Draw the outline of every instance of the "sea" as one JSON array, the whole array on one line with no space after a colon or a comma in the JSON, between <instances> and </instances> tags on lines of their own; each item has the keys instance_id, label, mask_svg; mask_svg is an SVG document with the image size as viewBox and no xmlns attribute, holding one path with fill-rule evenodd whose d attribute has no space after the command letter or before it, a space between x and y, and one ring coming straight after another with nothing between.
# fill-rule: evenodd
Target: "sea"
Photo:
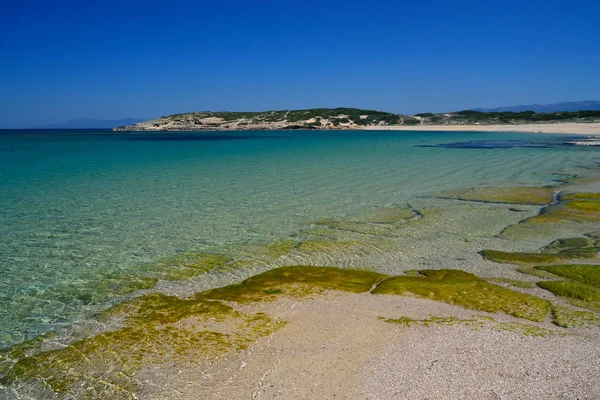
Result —
<instances>
[{"instance_id":1,"label":"sea","mask_svg":"<svg viewBox=\"0 0 600 400\"><path fill-rule=\"evenodd\" d=\"M301 240L303 233L324 219L351 219L373 209L389 207L440 208L450 201L435 198L434 193L457 188L553 185L598 165L598 152L593 148L562 145L573 136L514 133L376 131L287 131L118 133L107 130L2 130L0 140L0 347L5 347L93 318L101 311L150 289L186 293L236 282L258 271L290 263L325 263L335 266L360 266L353 251L365 253L364 248L348 249L344 254L319 257L253 263L251 255L266 246L288 240ZM222 271L169 280L154 266L186 254L213 254L247 261ZM442 245L421 235L422 248L413 239L415 258L409 248L389 249L384 263L371 253L368 263L372 268L393 272L422 266L428 251L446 252ZM156 271L157 287L128 291L122 289L141 276L146 280ZM444 236L444 232L430 229L428 235ZM406 254L398 262L388 254ZM521 217L511 216L513 223Z\"/></svg>"}]
</instances>

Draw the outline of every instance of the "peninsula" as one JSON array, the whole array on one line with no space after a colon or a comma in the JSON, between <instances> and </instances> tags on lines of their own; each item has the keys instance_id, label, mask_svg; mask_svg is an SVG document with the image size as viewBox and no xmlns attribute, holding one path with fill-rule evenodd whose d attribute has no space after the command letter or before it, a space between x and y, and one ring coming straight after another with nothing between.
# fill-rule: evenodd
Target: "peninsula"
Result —
<instances>
[{"instance_id":1,"label":"peninsula","mask_svg":"<svg viewBox=\"0 0 600 400\"><path fill-rule=\"evenodd\" d=\"M119 126L113 131L189 131L252 130L278 130L301 129L305 130L350 129L454 130L501 130L535 132L577 133L593 134L600 133L600 111L589 111L538 113L532 111L516 112L486 112L469 110L445 113L423 113L410 116L380 111L351 108L317 108L302 110L287 110L256 112L195 112L165 116L127 126Z\"/></svg>"}]
</instances>

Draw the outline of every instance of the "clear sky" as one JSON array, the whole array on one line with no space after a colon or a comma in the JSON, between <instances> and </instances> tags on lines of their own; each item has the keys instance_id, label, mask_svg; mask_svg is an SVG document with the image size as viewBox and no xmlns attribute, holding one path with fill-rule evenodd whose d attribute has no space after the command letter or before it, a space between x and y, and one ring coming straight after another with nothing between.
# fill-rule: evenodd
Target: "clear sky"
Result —
<instances>
[{"instance_id":1,"label":"clear sky","mask_svg":"<svg viewBox=\"0 0 600 400\"><path fill-rule=\"evenodd\" d=\"M11 0L4 2L0 14L0 128L25 127L79 118L115 119L129 117L146 118L191 111L233 111L345 106L406 113L580 100L600 100L600 0L506 0L318 1L214 0L178 1L78 0Z\"/></svg>"}]
</instances>

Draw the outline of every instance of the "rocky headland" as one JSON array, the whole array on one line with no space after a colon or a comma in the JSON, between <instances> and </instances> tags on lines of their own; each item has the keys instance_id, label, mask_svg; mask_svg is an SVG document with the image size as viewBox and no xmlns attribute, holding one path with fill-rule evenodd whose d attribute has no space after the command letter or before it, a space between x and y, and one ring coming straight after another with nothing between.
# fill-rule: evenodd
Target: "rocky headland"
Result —
<instances>
[{"instance_id":1,"label":"rocky headland","mask_svg":"<svg viewBox=\"0 0 600 400\"><path fill-rule=\"evenodd\" d=\"M130 126L120 126L113 129L115 131L205 131L258 130L282 130L297 129L308 130L373 129L420 129L439 128L443 130L453 130L457 128L465 128L485 131L487 127L500 126L500 130L519 130L518 127L527 126L526 130L554 132L553 127L576 124L589 127L600 123L600 111L587 111L544 113L536 113L532 111L516 112L484 112L469 110L446 113L424 113L411 116L380 111L351 108L317 108L302 110L288 110L257 112L195 112L170 115L134 124Z\"/></svg>"}]
</instances>

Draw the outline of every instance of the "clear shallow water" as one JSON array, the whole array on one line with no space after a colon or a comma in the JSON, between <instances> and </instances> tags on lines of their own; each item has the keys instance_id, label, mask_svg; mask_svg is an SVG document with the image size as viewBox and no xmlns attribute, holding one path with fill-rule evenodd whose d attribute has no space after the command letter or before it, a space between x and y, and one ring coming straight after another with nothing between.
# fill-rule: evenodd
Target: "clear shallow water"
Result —
<instances>
[{"instance_id":1,"label":"clear shallow water","mask_svg":"<svg viewBox=\"0 0 600 400\"><path fill-rule=\"evenodd\" d=\"M370 206L417 204L429 193L451 188L481 186L536 186L549 184L583 164L591 163L597 153L588 148L564 147L447 148L425 147L444 143L506 140L555 141L557 136L498 133L334 132L166 133L158 135L116 134L97 131L89 132L5 131L0 133L0 346L18 342L48 330L89 316L107 304L86 304L73 288L95 287L109 272L128 272L159 259L189 251L211 252L236 256L251 247L291 237L316 218L358 215Z\"/></svg>"}]
</instances>

